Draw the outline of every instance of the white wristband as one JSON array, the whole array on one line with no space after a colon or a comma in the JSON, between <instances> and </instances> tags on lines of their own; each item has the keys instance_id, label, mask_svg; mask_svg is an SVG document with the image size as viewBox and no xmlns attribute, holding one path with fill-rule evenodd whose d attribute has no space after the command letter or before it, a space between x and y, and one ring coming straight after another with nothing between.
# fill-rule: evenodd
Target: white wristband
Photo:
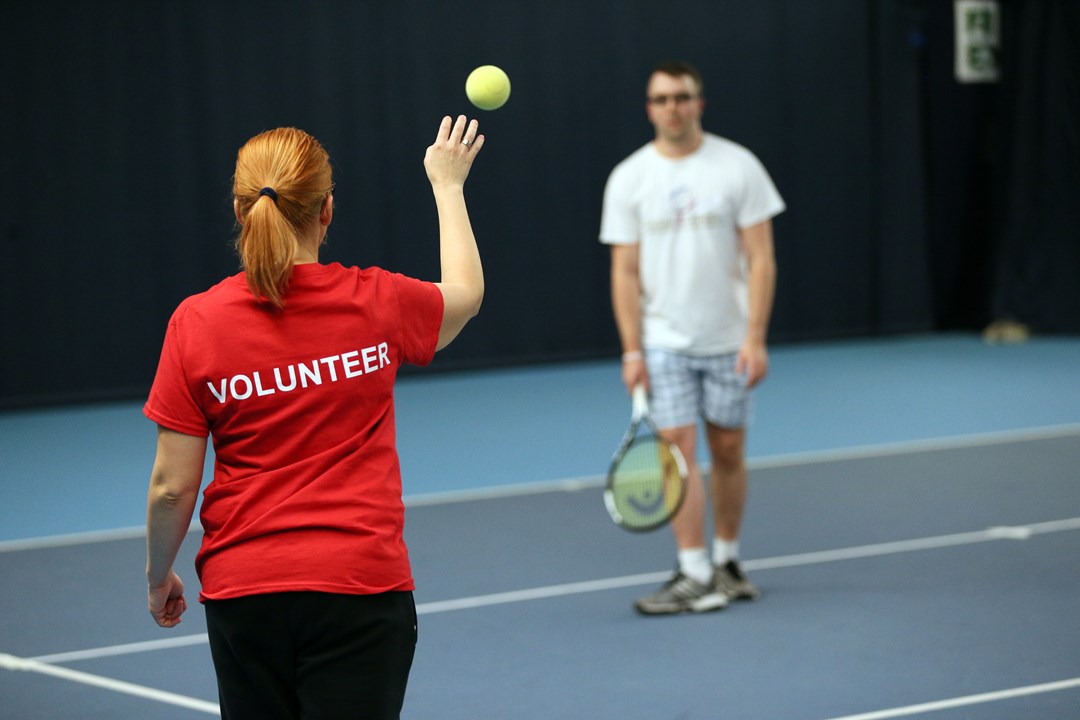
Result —
<instances>
[{"instance_id":1,"label":"white wristband","mask_svg":"<svg viewBox=\"0 0 1080 720\"><path fill-rule=\"evenodd\" d=\"M643 353L638 350L632 350L634 351L629 351L622 354L622 362L633 362L643 360Z\"/></svg>"}]
</instances>

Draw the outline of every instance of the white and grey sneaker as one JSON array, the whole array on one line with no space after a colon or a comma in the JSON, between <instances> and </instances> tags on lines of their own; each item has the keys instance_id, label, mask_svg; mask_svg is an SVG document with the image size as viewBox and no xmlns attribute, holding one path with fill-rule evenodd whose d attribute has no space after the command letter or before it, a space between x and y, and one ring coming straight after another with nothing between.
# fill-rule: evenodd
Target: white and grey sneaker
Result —
<instances>
[{"instance_id":1,"label":"white and grey sneaker","mask_svg":"<svg viewBox=\"0 0 1080 720\"><path fill-rule=\"evenodd\" d=\"M715 568L711 586L715 592L722 594L732 600L756 600L760 595L760 591L746 577L736 560L729 560L728 562Z\"/></svg>"},{"instance_id":2,"label":"white and grey sneaker","mask_svg":"<svg viewBox=\"0 0 1080 720\"><path fill-rule=\"evenodd\" d=\"M696 581L680 572L676 572L674 576L655 593L638 599L633 606L640 613L648 615L663 614L673 614L685 612L703 612L723 609L728 603L727 596L713 587Z\"/></svg>"}]
</instances>

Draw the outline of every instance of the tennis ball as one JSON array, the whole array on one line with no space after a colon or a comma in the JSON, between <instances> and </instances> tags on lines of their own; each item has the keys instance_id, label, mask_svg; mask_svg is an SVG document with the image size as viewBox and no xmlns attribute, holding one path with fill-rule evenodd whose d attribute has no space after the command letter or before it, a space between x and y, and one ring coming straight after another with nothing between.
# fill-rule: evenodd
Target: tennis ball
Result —
<instances>
[{"instance_id":1,"label":"tennis ball","mask_svg":"<svg viewBox=\"0 0 1080 720\"><path fill-rule=\"evenodd\" d=\"M468 75L465 86L467 98L477 107L483 110L494 110L503 106L507 101L510 95L511 87L509 78L503 70L493 65L479 66Z\"/></svg>"}]
</instances>

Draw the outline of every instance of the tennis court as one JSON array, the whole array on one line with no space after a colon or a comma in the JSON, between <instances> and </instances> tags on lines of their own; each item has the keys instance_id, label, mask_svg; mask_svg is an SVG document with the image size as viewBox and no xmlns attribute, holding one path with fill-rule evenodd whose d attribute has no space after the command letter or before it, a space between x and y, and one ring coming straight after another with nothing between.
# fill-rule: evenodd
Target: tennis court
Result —
<instances>
[{"instance_id":1,"label":"tennis court","mask_svg":"<svg viewBox=\"0 0 1080 720\"><path fill-rule=\"evenodd\" d=\"M750 437L751 495L742 543L746 568L763 592L762 600L703 615L643 618L632 612L631 601L668 577L674 556L666 530L642 537L613 527L601 502L600 476L628 420L629 407L611 361L402 379L398 392L398 424L407 497L407 532L417 583L420 639L403 718L576 718L845 720L900 717L955 718L1080 718L1080 552L1080 340L1042 337L1020 346L987 346L974 336L944 335L776 348L772 375L761 391ZM156 628L145 613L142 540L137 531L154 432L134 403L0 415L4 476L0 494L0 689L6 718L196 718L216 714L214 679L199 606L173 632ZM176 566L193 592L196 533L191 534Z\"/></svg>"}]
</instances>

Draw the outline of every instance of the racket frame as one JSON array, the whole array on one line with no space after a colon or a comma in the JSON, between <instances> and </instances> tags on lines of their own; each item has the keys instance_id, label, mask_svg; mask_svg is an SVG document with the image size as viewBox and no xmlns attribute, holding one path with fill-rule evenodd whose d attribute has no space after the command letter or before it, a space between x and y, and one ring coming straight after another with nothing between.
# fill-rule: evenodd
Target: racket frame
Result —
<instances>
[{"instance_id":1,"label":"racket frame","mask_svg":"<svg viewBox=\"0 0 1080 720\"><path fill-rule=\"evenodd\" d=\"M606 509L613 522L620 527L631 532L650 532L667 524L680 510L687 494L688 470L684 456L676 445L663 439L649 415L647 394L643 385L636 385L632 392L632 406L631 423L615 452L610 463L603 494ZM672 508L657 521L646 525L629 525L616 506L613 488L616 468L637 438L642 425L660 443L664 445L674 460L679 474L679 493L677 501Z\"/></svg>"}]
</instances>

